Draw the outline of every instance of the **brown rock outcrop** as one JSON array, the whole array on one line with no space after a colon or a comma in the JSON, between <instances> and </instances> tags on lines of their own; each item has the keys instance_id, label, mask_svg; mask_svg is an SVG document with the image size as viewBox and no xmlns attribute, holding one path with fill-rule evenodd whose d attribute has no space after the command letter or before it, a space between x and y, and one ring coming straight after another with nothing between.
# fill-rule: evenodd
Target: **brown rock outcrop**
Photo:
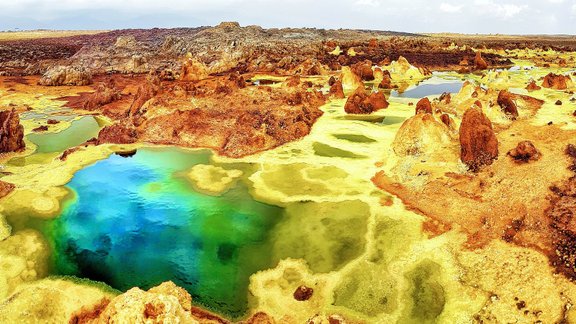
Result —
<instances>
[{"instance_id":1,"label":"brown rock outcrop","mask_svg":"<svg viewBox=\"0 0 576 324\"><path fill-rule=\"evenodd\" d=\"M538 160L541 156L541 154L536 148L532 142L528 141L523 141L518 143L516 147L508 152L507 155L513 158L516 162L521 163L525 163Z\"/></svg>"},{"instance_id":2,"label":"brown rock outcrop","mask_svg":"<svg viewBox=\"0 0 576 324\"><path fill-rule=\"evenodd\" d=\"M119 123L104 127L99 133L98 138L98 143L101 144L105 143L122 144L129 144L137 142L137 132L135 128L129 126L125 126Z\"/></svg>"},{"instance_id":3,"label":"brown rock outcrop","mask_svg":"<svg viewBox=\"0 0 576 324\"><path fill-rule=\"evenodd\" d=\"M488 68L488 64L487 63L482 57L481 52L477 52L474 61L475 69L478 70L484 70Z\"/></svg>"},{"instance_id":4,"label":"brown rock outcrop","mask_svg":"<svg viewBox=\"0 0 576 324\"><path fill-rule=\"evenodd\" d=\"M193 82L177 81L169 83L157 82L154 77L140 87L130 110L116 123L101 130L98 139L98 144L111 143L132 143L139 141L157 144L176 145L187 147L204 147L213 149L226 156L239 157L270 149L305 136L309 133L313 124L323 114L319 107L325 103L325 96L319 91L309 91L310 84L304 82L300 86L290 87L246 86L242 75L232 77L228 76L220 76Z\"/></svg>"},{"instance_id":5,"label":"brown rock outcrop","mask_svg":"<svg viewBox=\"0 0 576 324\"><path fill-rule=\"evenodd\" d=\"M169 281L145 291L138 288L133 288L111 300L103 299L90 308L83 308L73 314L68 323L80 324L97 323L216 323L227 323L227 321L215 315L192 306L192 299L189 293L183 288L176 286L173 282Z\"/></svg>"},{"instance_id":6,"label":"brown rock outcrop","mask_svg":"<svg viewBox=\"0 0 576 324\"><path fill-rule=\"evenodd\" d=\"M415 114L424 113L432 114L432 108L430 100L426 97L424 97L418 101L417 106L416 104Z\"/></svg>"},{"instance_id":7,"label":"brown rock outcrop","mask_svg":"<svg viewBox=\"0 0 576 324\"><path fill-rule=\"evenodd\" d=\"M244 322L246 324L276 324L276 321L269 315L263 312L257 312Z\"/></svg>"},{"instance_id":8,"label":"brown rock outcrop","mask_svg":"<svg viewBox=\"0 0 576 324\"><path fill-rule=\"evenodd\" d=\"M346 103L344 108L347 113L352 114L369 114L373 112L378 110L387 108L389 104L384 96L383 92L374 92L369 95L366 93L363 87L359 87L348 99Z\"/></svg>"},{"instance_id":9,"label":"brown rock outcrop","mask_svg":"<svg viewBox=\"0 0 576 324\"><path fill-rule=\"evenodd\" d=\"M47 125L44 125L37 127L32 130L34 132L43 132L48 131L48 127Z\"/></svg>"},{"instance_id":10,"label":"brown rock outcrop","mask_svg":"<svg viewBox=\"0 0 576 324\"><path fill-rule=\"evenodd\" d=\"M5 182L0 180L0 198L2 198L6 196L12 192L15 188L15 185L11 183Z\"/></svg>"},{"instance_id":11,"label":"brown rock outcrop","mask_svg":"<svg viewBox=\"0 0 576 324\"><path fill-rule=\"evenodd\" d=\"M447 126L451 129L455 129L455 124L451 117L447 114L445 113L440 116L440 118L441 122Z\"/></svg>"},{"instance_id":12,"label":"brown rock outcrop","mask_svg":"<svg viewBox=\"0 0 576 324\"><path fill-rule=\"evenodd\" d=\"M565 90L571 82L571 80L570 76L564 75L558 75L553 73L549 73L549 74L545 76L543 80L542 87L547 88L558 90Z\"/></svg>"},{"instance_id":13,"label":"brown rock outcrop","mask_svg":"<svg viewBox=\"0 0 576 324\"><path fill-rule=\"evenodd\" d=\"M0 153L12 152L16 152L21 151L25 148L24 137L24 129L20 122L19 116L15 109L10 110L0 111Z\"/></svg>"},{"instance_id":14,"label":"brown rock outcrop","mask_svg":"<svg viewBox=\"0 0 576 324\"><path fill-rule=\"evenodd\" d=\"M90 72L83 68L78 67L64 66L56 66L47 71L40 79L38 82L40 85L47 86L83 86L88 85L92 83L92 76Z\"/></svg>"},{"instance_id":15,"label":"brown rock outcrop","mask_svg":"<svg viewBox=\"0 0 576 324\"><path fill-rule=\"evenodd\" d=\"M443 92L439 98L439 101L444 104L450 104L450 103L452 99L451 94L448 92Z\"/></svg>"},{"instance_id":16,"label":"brown rock outcrop","mask_svg":"<svg viewBox=\"0 0 576 324\"><path fill-rule=\"evenodd\" d=\"M137 92L128 112L128 116L132 117L134 121L139 122L139 117L143 115L145 112L141 110L145 103L151 99L158 94L161 88L161 82L159 78L152 75L147 78L147 80L145 83L139 86Z\"/></svg>"},{"instance_id":17,"label":"brown rock outcrop","mask_svg":"<svg viewBox=\"0 0 576 324\"><path fill-rule=\"evenodd\" d=\"M497 100L498 105L499 105L506 115L512 119L516 119L518 116L518 110L516 104L513 99L511 93L505 90L501 90L499 93Z\"/></svg>"},{"instance_id":18,"label":"brown rock outcrop","mask_svg":"<svg viewBox=\"0 0 576 324\"><path fill-rule=\"evenodd\" d=\"M85 101L83 102L82 107L87 110L93 110L99 108L104 105L108 104L121 99L122 95L120 91L116 89L113 82L108 82L107 84L101 83L98 86L95 92L87 96Z\"/></svg>"},{"instance_id":19,"label":"brown rock outcrop","mask_svg":"<svg viewBox=\"0 0 576 324\"><path fill-rule=\"evenodd\" d=\"M382 80L379 85L379 88L384 89L391 89L395 87L392 85L392 81L390 73L387 69L383 71Z\"/></svg>"},{"instance_id":20,"label":"brown rock outcrop","mask_svg":"<svg viewBox=\"0 0 576 324\"><path fill-rule=\"evenodd\" d=\"M527 86L526 89L527 90L530 92L539 90L541 89L540 85L539 87L533 79Z\"/></svg>"},{"instance_id":21,"label":"brown rock outcrop","mask_svg":"<svg viewBox=\"0 0 576 324\"><path fill-rule=\"evenodd\" d=\"M481 109L473 107L468 109L464 114L460 128L459 135L461 150L461 161L467 165L469 169L475 172L479 170L482 166L492 164L493 160L498 158L498 141L495 134L490 120L484 114Z\"/></svg>"},{"instance_id":22,"label":"brown rock outcrop","mask_svg":"<svg viewBox=\"0 0 576 324\"><path fill-rule=\"evenodd\" d=\"M341 99L345 98L344 92L343 91L342 82L339 80L338 80L334 82L330 88L329 93L329 97L335 99Z\"/></svg>"},{"instance_id":23,"label":"brown rock outcrop","mask_svg":"<svg viewBox=\"0 0 576 324\"><path fill-rule=\"evenodd\" d=\"M369 60L365 60L352 65L351 68L353 72L359 76L364 81L370 81L374 80L374 74L372 68L372 62Z\"/></svg>"},{"instance_id":24,"label":"brown rock outcrop","mask_svg":"<svg viewBox=\"0 0 576 324\"><path fill-rule=\"evenodd\" d=\"M182 65L180 79L183 81L197 81L205 78L209 75L206 67L203 63L192 57L191 53L188 53Z\"/></svg>"}]
</instances>

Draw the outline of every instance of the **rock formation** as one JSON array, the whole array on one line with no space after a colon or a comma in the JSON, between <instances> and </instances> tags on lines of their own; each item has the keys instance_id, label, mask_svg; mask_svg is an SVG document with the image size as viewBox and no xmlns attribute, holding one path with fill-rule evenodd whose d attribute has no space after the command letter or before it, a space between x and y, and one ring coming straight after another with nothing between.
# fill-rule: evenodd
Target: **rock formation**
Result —
<instances>
[{"instance_id":1,"label":"rock formation","mask_svg":"<svg viewBox=\"0 0 576 324\"><path fill-rule=\"evenodd\" d=\"M120 91L115 88L114 84L112 82L105 84L99 84L95 92L89 95L83 103L82 108L89 110L93 110L99 108L104 105L108 104L121 99L122 95Z\"/></svg>"},{"instance_id":2,"label":"rock formation","mask_svg":"<svg viewBox=\"0 0 576 324\"><path fill-rule=\"evenodd\" d=\"M140 122L139 117L145 113L141 109L144 105L148 101L158 94L161 88L161 83L158 77L153 75L149 75L145 83L141 84L138 88L137 92L128 112L128 114L137 124Z\"/></svg>"},{"instance_id":3,"label":"rock formation","mask_svg":"<svg viewBox=\"0 0 576 324\"><path fill-rule=\"evenodd\" d=\"M92 307L80 309L70 317L69 323L80 324L113 323L225 323L225 320L215 315L192 306L192 299L189 293L183 288L176 286L173 282L169 281L145 291L138 288L133 288L126 292L110 300L104 299Z\"/></svg>"},{"instance_id":4,"label":"rock formation","mask_svg":"<svg viewBox=\"0 0 576 324\"><path fill-rule=\"evenodd\" d=\"M347 113L352 114L369 114L373 112L378 110L387 108L389 104L384 96L383 92L374 92L369 95L365 91L363 86L361 86L351 95L349 97L346 103L344 108Z\"/></svg>"},{"instance_id":5,"label":"rock formation","mask_svg":"<svg viewBox=\"0 0 576 324\"><path fill-rule=\"evenodd\" d=\"M81 86L88 85L92 83L92 76L90 72L83 68L78 67L64 66L56 66L47 71L40 79L38 82L40 85L49 86Z\"/></svg>"},{"instance_id":6,"label":"rock formation","mask_svg":"<svg viewBox=\"0 0 576 324\"><path fill-rule=\"evenodd\" d=\"M540 85L539 87L533 79L527 86L526 89L527 90L530 92L539 90L541 89Z\"/></svg>"},{"instance_id":7,"label":"rock formation","mask_svg":"<svg viewBox=\"0 0 576 324\"><path fill-rule=\"evenodd\" d=\"M478 70L485 70L488 68L488 64L487 63L482 57L481 52L478 51L476 54L474 61L475 69Z\"/></svg>"},{"instance_id":8,"label":"rock formation","mask_svg":"<svg viewBox=\"0 0 576 324\"><path fill-rule=\"evenodd\" d=\"M415 113L417 114L421 113L425 113L432 114L432 107L430 101L427 97L423 97L425 98L420 99L417 104L416 106Z\"/></svg>"},{"instance_id":9,"label":"rock formation","mask_svg":"<svg viewBox=\"0 0 576 324\"><path fill-rule=\"evenodd\" d=\"M14 184L6 182L0 180L0 198L2 198L6 196L12 192L15 188Z\"/></svg>"},{"instance_id":10,"label":"rock formation","mask_svg":"<svg viewBox=\"0 0 576 324\"><path fill-rule=\"evenodd\" d=\"M104 127L99 133L98 138L98 143L130 144L137 142L137 132L135 128L118 123L108 126Z\"/></svg>"},{"instance_id":11,"label":"rock formation","mask_svg":"<svg viewBox=\"0 0 576 324\"><path fill-rule=\"evenodd\" d=\"M275 147L302 137L309 133L313 124L323 114L319 107L325 103L325 96L320 91L307 91L312 85L273 88L268 86L246 87L243 77L234 73L229 75L210 78L192 82L176 81L177 84L160 82L155 76L151 76L147 82L141 85L131 106L118 122L101 130L98 139L98 143L133 143L137 141L143 141L148 143L211 148L227 156L238 157L252 154Z\"/></svg>"},{"instance_id":12,"label":"rock formation","mask_svg":"<svg viewBox=\"0 0 576 324\"><path fill-rule=\"evenodd\" d=\"M182 65L180 79L184 81L197 81L205 78L208 76L208 72L206 66L201 62L196 59L189 53L187 53L184 63Z\"/></svg>"},{"instance_id":13,"label":"rock formation","mask_svg":"<svg viewBox=\"0 0 576 324\"><path fill-rule=\"evenodd\" d=\"M514 159L517 163L525 163L538 160L541 156L541 154L536 148L532 142L528 141L523 141L518 143L515 149L510 150L507 154Z\"/></svg>"},{"instance_id":14,"label":"rock formation","mask_svg":"<svg viewBox=\"0 0 576 324\"><path fill-rule=\"evenodd\" d=\"M516 104L512 98L512 97L511 93L505 90L501 90L498 95L497 102L498 104L507 116L512 119L516 119L518 116L518 110Z\"/></svg>"},{"instance_id":15,"label":"rock formation","mask_svg":"<svg viewBox=\"0 0 576 324\"><path fill-rule=\"evenodd\" d=\"M0 111L0 153L12 152L16 152L24 150L25 146L24 139L24 128L20 123L19 114L13 109L9 110Z\"/></svg>"},{"instance_id":16,"label":"rock formation","mask_svg":"<svg viewBox=\"0 0 576 324\"><path fill-rule=\"evenodd\" d=\"M444 104L450 104L452 99L451 94L448 92L443 92L439 98L439 102L440 102Z\"/></svg>"},{"instance_id":17,"label":"rock formation","mask_svg":"<svg viewBox=\"0 0 576 324\"><path fill-rule=\"evenodd\" d=\"M461 149L461 161L467 165L469 169L475 172L479 170L482 166L492 164L493 160L498 157L498 141L494 132L491 122L479 108L473 107L465 111L460 128L459 134Z\"/></svg>"},{"instance_id":18,"label":"rock formation","mask_svg":"<svg viewBox=\"0 0 576 324\"><path fill-rule=\"evenodd\" d=\"M391 76L389 71L385 70L382 74L382 81L380 82L378 87L382 89L391 89L395 86L393 86Z\"/></svg>"},{"instance_id":19,"label":"rock formation","mask_svg":"<svg viewBox=\"0 0 576 324\"><path fill-rule=\"evenodd\" d=\"M370 81L374 80L374 74L372 68L372 63L370 60L366 60L357 63L351 66L352 71L362 79L360 80L366 81Z\"/></svg>"},{"instance_id":20,"label":"rock formation","mask_svg":"<svg viewBox=\"0 0 576 324\"><path fill-rule=\"evenodd\" d=\"M411 156L426 154L430 153L438 149L441 149L452 141L448 127L441 122L437 121L432 114L424 113L420 113L406 120L399 129L392 144L392 147L395 153L400 156Z\"/></svg>"},{"instance_id":21,"label":"rock formation","mask_svg":"<svg viewBox=\"0 0 576 324\"><path fill-rule=\"evenodd\" d=\"M549 74L545 76L543 80L542 87L547 88L558 90L564 90L568 88L568 86L570 86L572 82L570 76L566 75L558 75L553 73L549 73Z\"/></svg>"},{"instance_id":22,"label":"rock formation","mask_svg":"<svg viewBox=\"0 0 576 324\"><path fill-rule=\"evenodd\" d=\"M351 70L350 67L344 66L342 69L341 74L339 78L342 82L343 87L346 89L356 89L361 86L363 87L364 85L359 75L358 75Z\"/></svg>"},{"instance_id":23,"label":"rock formation","mask_svg":"<svg viewBox=\"0 0 576 324\"><path fill-rule=\"evenodd\" d=\"M342 82L339 79L332 84L330 88L329 93L330 98L337 99L341 99L345 98L345 96L343 90Z\"/></svg>"}]
</instances>

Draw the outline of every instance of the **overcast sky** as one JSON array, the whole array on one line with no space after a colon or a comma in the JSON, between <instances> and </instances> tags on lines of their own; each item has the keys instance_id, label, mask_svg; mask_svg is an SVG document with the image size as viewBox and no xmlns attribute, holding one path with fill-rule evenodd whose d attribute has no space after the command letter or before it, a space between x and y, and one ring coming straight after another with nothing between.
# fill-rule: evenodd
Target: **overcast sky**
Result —
<instances>
[{"instance_id":1,"label":"overcast sky","mask_svg":"<svg viewBox=\"0 0 576 324\"><path fill-rule=\"evenodd\" d=\"M103 29L169 27L188 27L217 24L221 21L238 21L242 26L254 24L266 27L294 27L349 28L421 32L501 33L506 34L576 34L576 0L342 0L114 0L0 0L0 30L31 29Z\"/></svg>"}]
</instances>

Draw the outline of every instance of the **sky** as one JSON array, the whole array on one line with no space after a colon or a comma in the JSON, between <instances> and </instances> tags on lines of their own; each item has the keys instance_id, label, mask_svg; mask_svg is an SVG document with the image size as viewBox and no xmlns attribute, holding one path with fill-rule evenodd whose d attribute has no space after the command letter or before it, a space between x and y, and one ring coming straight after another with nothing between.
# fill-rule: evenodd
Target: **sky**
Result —
<instances>
[{"instance_id":1,"label":"sky","mask_svg":"<svg viewBox=\"0 0 576 324\"><path fill-rule=\"evenodd\" d=\"M386 30L422 33L431 32L449 32L491 34L576 34L576 0L314 0L310 1L298 0L0 0L0 30L59 29L103 29L170 27L189 27L215 25L222 21L237 21L242 25L259 25L266 28L279 27L310 27L335 29L344 28Z\"/></svg>"}]
</instances>

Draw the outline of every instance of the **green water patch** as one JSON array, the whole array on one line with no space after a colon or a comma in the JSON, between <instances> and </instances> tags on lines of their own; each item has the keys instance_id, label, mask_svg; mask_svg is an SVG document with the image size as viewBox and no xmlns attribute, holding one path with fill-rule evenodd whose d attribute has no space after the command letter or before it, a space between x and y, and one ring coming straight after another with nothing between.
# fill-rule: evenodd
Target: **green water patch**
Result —
<instances>
[{"instance_id":1,"label":"green water patch","mask_svg":"<svg viewBox=\"0 0 576 324\"><path fill-rule=\"evenodd\" d=\"M263 171L262 170L261 178L266 187L274 190L279 191L288 196L301 195L307 195L322 196L331 193L328 187L322 183L313 183L304 178L303 172L309 167L307 164L301 163L295 163L291 164L268 167Z\"/></svg>"},{"instance_id":2,"label":"green water patch","mask_svg":"<svg viewBox=\"0 0 576 324\"><path fill-rule=\"evenodd\" d=\"M337 119L345 120L362 121L373 123L383 123L386 118L385 116L373 115L363 115L349 114L347 115L341 116Z\"/></svg>"},{"instance_id":3,"label":"green water patch","mask_svg":"<svg viewBox=\"0 0 576 324\"><path fill-rule=\"evenodd\" d=\"M153 149L146 148L127 158L114 155L77 172L67 186L71 193L70 198L64 202L61 214L54 220L32 219L27 225L43 232L52 249L52 275L69 275L104 282L114 288L123 291L135 286L148 289L170 279L189 291L197 304L234 319L242 317L248 309L248 292L249 276L258 271L273 267L273 253L268 235L270 231L282 217L283 209L254 201L241 181L222 196L208 196L195 191L184 175L193 165L210 163L210 153L206 151L194 152L171 148Z\"/></svg>"},{"instance_id":4,"label":"green water patch","mask_svg":"<svg viewBox=\"0 0 576 324\"><path fill-rule=\"evenodd\" d=\"M418 264L416 268L405 275L411 284L407 298L408 300L412 300L412 304L404 316L402 322L407 323L436 323L436 319L443 312L446 301L444 289L437 279L441 276L441 266L430 260L424 260Z\"/></svg>"},{"instance_id":5,"label":"green water patch","mask_svg":"<svg viewBox=\"0 0 576 324\"><path fill-rule=\"evenodd\" d=\"M356 159L364 159L368 157L362 155L356 154L352 152L331 146L327 144L318 142L313 142L313 148L315 155L325 157L336 157Z\"/></svg>"},{"instance_id":6,"label":"green water patch","mask_svg":"<svg viewBox=\"0 0 576 324\"><path fill-rule=\"evenodd\" d=\"M343 306L371 317L375 317L384 313L392 313L398 308L398 289L396 280L390 274L385 266L369 262L362 262L351 270L352 273L343 277L343 279L335 290L335 299L334 304L338 306Z\"/></svg>"},{"instance_id":7,"label":"green water patch","mask_svg":"<svg viewBox=\"0 0 576 324\"><path fill-rule=\"evenodd\" d=\"M83 143L90 139L98 136L101 126L93 116L84 116L77 120L73 121L67 129L57 133L35 133L27 135L27 138L32 142L38 146L36 153L42 153L61 152L71 147L74 147Z\"/></svg>"},{"instance_id":8,"label":"green water patch","mask_svg":"<svg viewBox=\"0 0 576 324\"><path fill-rule=\"evenodd\" d=\"M343 140L355 143L373 143L377 142L377 141L369 137L363 135L357 134L333 134L332 136L337 139L342 140Z\"/></svg>"},{"instance_id":9,"label":"green water patch","mask_svg":"<svg viewBox=\"0 0 576 324\"><path fill-rule=\"evenodd\" d=\"M401 123L407 119L404 117L398 116L394 116L360 115L346 115L344 116L335 117L335 119L342 120L346 120L364 122L375 124L387 125L391 125Z\"/></svg>"},{"instance_id":10,"label":"green water patch","mask_svg":"<svg viewBox=\"0 0 576 324\"><path fill-rule=\"evenodd\" d=\"M22 157L17 157L10 159L7 163L8 165L13 166L22 167L27 165L38 164L43 164L48 163L55 158L61 154L58 152L52 152L48 153L37 153Z\"/></svg>"},{"instance_id":11,"label":"green water patch","mask_svg":"<svg viewBox=\"0 0 576 324\"><path fill-rule=\"evenodd\" d=\"M421 238L421 226L419 222L406 219L402 220L394 220L387 217L378 217L373 229L370 242L369 253L365 260L355 265L344 274L343 279L335 289L335 305L343 306L371 317L376 317L385 313L391 314L398 308L399 288L397 280L389 273L389 266L391 262L408 252L411 244Z\"/></svg>"},{"instance_id":12,"label":"green water patch","mask_svg":"<svg viewBox=\"0 0 576 324\"><path fill-rule=\"evenodd\" d=\"M367 204L356 200L340 202L302 202L289 204L286 209L285 216L272 233L273 243L273 257L275 262L288 257L305 259L313 272L328 272L339 269L362 254L366 245L365 235L367 230L367 221L371 211Z\"/></svg>"}]
</instances>

